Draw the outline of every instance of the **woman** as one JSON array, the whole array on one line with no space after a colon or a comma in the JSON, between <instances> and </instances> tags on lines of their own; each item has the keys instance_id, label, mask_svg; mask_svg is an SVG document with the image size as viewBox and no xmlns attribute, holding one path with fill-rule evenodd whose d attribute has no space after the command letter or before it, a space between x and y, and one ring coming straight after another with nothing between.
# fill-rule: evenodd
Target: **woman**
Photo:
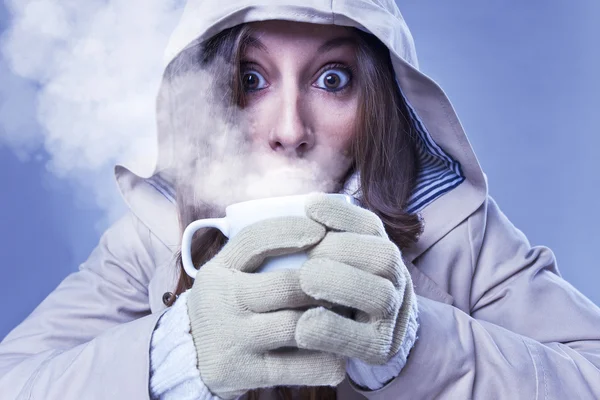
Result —
<instances>
[{"instance_id":1,"label":"woman","mask_svg":"<svg viewBox=\"0 0 600 400\"><path fill-rule=\"evenodd\" d=\"M169 46L165 76L158 103L160 152L155 173L143 178L120 166L115 170L120 188L132 212L110 228L81 270L67 278L0 346L0 391L4 398L182 398L289 397L357 399L436 398L600 398L600 310L560 277L550 249L530 246L523 234L511 225L488 194L486 181L450 103L438 86L417 70L412 39L393 1L219 2L191 0ZM195 219L221 214L225 205L250 196L220 198L196 188L211 177L212 170L201 171L191 155L213 156L212 141L180 134L215 122L186 118L197 110L186 96L203 92L181 77L197 76L207 70L222 95L221 114L226 132L244 131L252 139L244 142L242 155L268 157L278 165L316 168L317 177L327 179L321 191L344 191L356 195L364 208L337 205L317 196L310 199L306 218L269 221L247 230L246 239L226 241L218 232L208 230L195 237L192 250L199 273L194 283L179 271L176 261L182 229ZM251 274L259 259L282 249L309 248L309 262L299 271ZM288 316L288 324L240 323L271 314L276 317ZM356 308L355 321L328 311L331 304ZM371 336L356 333L360 327L376 326ZM288 344L283 352L268 352L278 343ZM293 386L314 386L300 392ZM366 292L363 287L383 289Z\"/></svg>"}]
</instances>

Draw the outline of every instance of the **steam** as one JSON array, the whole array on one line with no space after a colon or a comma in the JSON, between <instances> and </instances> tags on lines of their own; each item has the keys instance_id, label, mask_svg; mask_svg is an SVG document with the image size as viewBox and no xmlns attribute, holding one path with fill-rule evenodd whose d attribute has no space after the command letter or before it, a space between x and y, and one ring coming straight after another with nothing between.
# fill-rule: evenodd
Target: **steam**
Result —
<instances>
[{"instance_id":1,"label":"steam","mask_svg":"<svg viewBox=\"0 0 600 400\"><path fill-rule=\"evenodd\" d=\"M54 175L72 181L81 192L91 194L98 205L107 211L107 223L122 213L123 206L111 179L106 179L115 163L125 162L136 172L151 173L157 153L156 143L157 127L156 100L164 70L163 55L168 39L180 16L182 0L4 0L11 16L7 29L0 39L1 58L0 65L0 145L10 146L24 161L42 149L49 155L47 167ZM197 71L170 82L166 89L178 97L180 106L168 133L176 143L172 166L178 170L178 181L192 196L195 203L203 202L222 207L240 201L262 197L321 191L337 191L342 173L338 170L346 161L332 149L321 150L321 162L307 159L284 160L257 149L250 139L252 123L239 109L218 105L223 96L213 85L213 76ZM171 117L164 110L158 110L159 124Z\"/></svg>"},{"instance_id":2,"label":"steam","mask_svg":"<svg viewBox=\"0 0 600 400\"><path fill-rule=\"evenodd\" d=\"M47 169L58 177L71 181L80 197L90 198L107 211L107 220L112 220L123 211L112 179L106 179L115 163L126 161L140 171L150 171L156 152L155 101L163 67L162 54L180 12L180 2L164 0L4 0L10 17L0 40L0 144L9 147L24 161L44 151L48 154Z\"/></svg>"},{"instance_id":3,"label":"steam","mask_svg":"<svg viewBox=\"0 0 600 400\"><path fill-rule=\"evenodd\" d=\"M221 210L227 205L243 201L261 198L308 193L316 191L321 192L335 192L338 183L320 168L319 164L313 161L299 160L291 165L276 161L266 161L255 153L240 154L236 157L225 155L219 160L206 163L201 158L195 163L198 171L202 171L202 177L194 182L194 192L197 199L215 206Z\"/></svg>"}]
</instances>

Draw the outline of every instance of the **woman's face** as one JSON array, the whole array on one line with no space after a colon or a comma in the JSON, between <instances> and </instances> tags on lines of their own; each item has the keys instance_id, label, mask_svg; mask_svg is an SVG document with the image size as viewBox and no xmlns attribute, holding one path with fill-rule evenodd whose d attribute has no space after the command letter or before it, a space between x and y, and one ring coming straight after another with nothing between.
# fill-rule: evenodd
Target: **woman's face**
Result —
<instances>
[{"instance_id":1,"label":"woman's face","mask_svg":"<svg viewBox=\"0 0 600 400\"><path fill-rule=\"evenodd\" d=\"M356 44L352 31L339 26L280 21L266 21L251 24L252 30L251 40L241 57L242 84L245 90L246 104L243 112L248 123L252 152L260 154L261 160L272 168L285 167L300 168L310 165L316 177L339 182L344 177L352 163L349 151L351 140L354 136L358 98L358 86L356 82Z\"/></svg>"}]
</instances>

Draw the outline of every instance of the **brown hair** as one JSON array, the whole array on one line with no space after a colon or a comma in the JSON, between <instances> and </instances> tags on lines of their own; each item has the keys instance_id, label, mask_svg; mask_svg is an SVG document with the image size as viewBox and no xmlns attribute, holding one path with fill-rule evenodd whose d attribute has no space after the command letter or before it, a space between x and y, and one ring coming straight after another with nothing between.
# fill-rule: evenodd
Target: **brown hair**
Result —
<instances>
[{"instance_id":1,"label":"brown hair","mask_svg":"<svg viewBox=\"0 0 600 400\"><path fill-rule=\"evenodd\" d=\"M417 164L415 144L416 136L414 130L408 121L406 107L397 87L388 49L375 36L352 28L348 28L356 33L357 47L357 82L360 86L357 132L351 147L354 164L349 174L354 170L360 171L361 206L370 210L380 217L390 238L401 250L416 242L422 230L422 222L418 215L405 213L404 209L416 177ZM188 48L167 67L165 79L196 69L208 70L215 75L215 81L227 102L244 108L245 102L240 65L240 59L250 34L249 26L243 24L223 31L208 40L202 45ZM194 238L191 251L194 265L203 265L218 253L228 239L215 228L207 228L199 231ZM187 185L176 185L178 213L182 229L196 219L218 216L216 211L205 205L195 203ZM300 388L276 387L281 399L327 400L336 398L335 387L310 387ZM183 271L180 254L177 260L180 276L174 295L180 294L192 287L193 280ZM219 57L225 59L229 67L224 70L221 64L217 69L212 61ZM262 389L248 391L249 400L259 399ZM177 296L171 296L168 306L172 305Z\"/></svg>"}]
</instances>

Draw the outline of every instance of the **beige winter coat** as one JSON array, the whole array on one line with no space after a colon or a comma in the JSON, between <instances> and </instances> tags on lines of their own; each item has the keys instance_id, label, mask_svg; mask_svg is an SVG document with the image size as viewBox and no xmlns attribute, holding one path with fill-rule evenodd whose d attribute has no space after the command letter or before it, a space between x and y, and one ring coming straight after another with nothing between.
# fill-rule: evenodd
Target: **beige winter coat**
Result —
<instances>
[{"instance_id":1,"label":"beige winter coat","mask_svg":"<svg viewBox=\"0 0 600 400\"><path fill-rule=\"evenodd\" d=\"M546 247L531 247L525 236L508 221L487 193L487 182L448 99L437 85L419 71L410 33L392 0L214 1L190 1L168 50L167 63L193 40L201 40L227 27L249 21L276 19L354 26L377 35L390 50L399 85L411 109L412 122L421 134L421 176L410 206L424 216L426 230L417 244L404 252L418 296L421 323L417 341L401 374L381 390L366 393L355 390L346 380L338 388L339 399L600 399L600 309L560 277L553 253ZM116 169L117 181L131 212L109 229L80 271L69 276L23 323L14 329L0 345L0 399L24 399L148 399L149 367L149 343L156 322L164 309L163 295L174 290L177 272L173 264L173 253L178 249L180 236L172 190L167 182L153 172L168 170L172 155L169 138L162 135L156 171L136 174L121 166Z\"/></svg>"}]
</instances>

